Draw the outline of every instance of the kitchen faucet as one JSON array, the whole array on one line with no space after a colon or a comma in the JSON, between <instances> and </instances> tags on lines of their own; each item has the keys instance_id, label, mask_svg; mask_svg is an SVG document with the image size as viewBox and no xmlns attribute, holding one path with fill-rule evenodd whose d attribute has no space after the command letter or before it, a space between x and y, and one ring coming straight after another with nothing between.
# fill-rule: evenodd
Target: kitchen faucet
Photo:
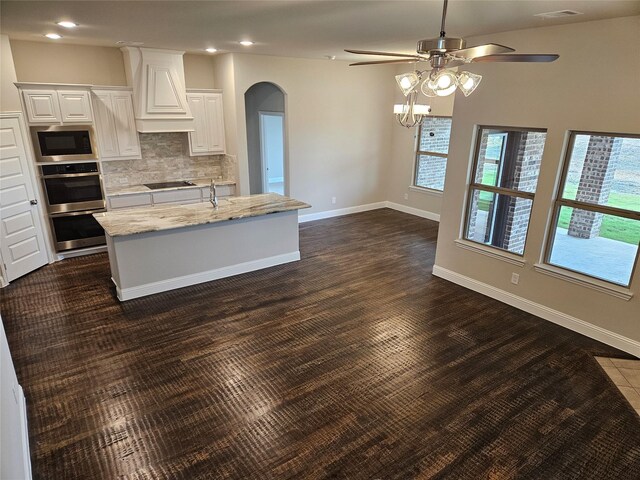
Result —
<instances>
[{"instance_id":1,"label":"kitchen faucet","mask_svg":"<svg viewBox=\"0 0 640 480\"><path fill-rule=\"evenodd\" d=\"M216 192L216 188L215 183L213 179L211 179L210 188L210 198L209 200L215 209L218 209L218 200Z\"/></svg>"}]
</instances>

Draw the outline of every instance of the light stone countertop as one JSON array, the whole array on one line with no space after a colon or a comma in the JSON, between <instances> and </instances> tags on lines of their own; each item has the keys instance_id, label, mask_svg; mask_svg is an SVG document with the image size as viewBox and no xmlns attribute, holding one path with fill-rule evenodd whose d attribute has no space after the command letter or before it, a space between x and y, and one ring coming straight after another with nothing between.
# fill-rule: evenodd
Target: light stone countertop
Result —
<instances>
[{"instance_id":1,"label":"light stone countertop","mask_svg":"<svg viewBox=\"0 0 640 480\"><path fill-rule=\"evenodd\" d=\"M218 209L214 209L209 201L195 204L133 208L93 214L108 235L112 237L122 236L194 226L296 210L310 208L306 203L274 193L246 196L220 198Z\"/></svg>"},{"instance_id":2,"label":"light stone countertop","mask_svg":"<svg viewBox=\"0 0 640 480\"><path fill-rule=\"evenodd\" d=\"M151 189L143 185L118 186L114 187L105 187L105 194L108 196L116 196L137 194L144 193L158 192L178 190L209 187L211 179L207 178L205 179L195 179L187 180L194 183L195 185L165 188L159 189ZM232 180L215 180L215 186L221 186L236 185L236 182Z\"/></svg>"}]
</instances>

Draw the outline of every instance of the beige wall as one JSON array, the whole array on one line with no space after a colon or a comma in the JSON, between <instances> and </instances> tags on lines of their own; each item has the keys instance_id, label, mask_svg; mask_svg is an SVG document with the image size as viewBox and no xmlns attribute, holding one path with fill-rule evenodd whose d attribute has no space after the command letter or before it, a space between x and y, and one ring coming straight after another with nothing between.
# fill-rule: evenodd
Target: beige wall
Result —
<instances>
[{"instance_id":1,"label":"beige wall","mask_svg":"<svg viewBox=\"0 0 640 480\"><path fill-rule=\"evenodd\" d=\"M122 86L126 84L124 65L122 54L118 48L112 47L82 46L76 45L12 40L11 45L14 55L14 60L17 75L19 82L68 83Z\"/></svg>"},{"instance_id":2,"label":"beige wall","mask_svg":"<svg viewBox=\"0 0 640 480\"><path fill-rule=\"evenodd\" d=\"M127 85L122 52L116 47L103 47L11 40L11 44L18 81L22 82L65 83L122 86ZM184 59L186 88L214 88L213 62L210 56L185 54Z\"/></svg>"},{"instance_id":3,"label":"beige wall","mask_svg":"<svg viewBox=\"0 0 640 480\"><path fill-rule=\"evenodd\" d=\"M212 89L215 88L213 61L213 56L204 55L186 54L183 56L184 64L186 88Z\"/></svg>"},{"instance_id":4,"label":"beige wall","mask_svg":"<svg viewBox=\"0 0 640 480\"><path fill-rule=\"evenodd\" d=\"M240 187L243 194L248 193L248 170L244 94L253 84L264 81L275 83L285 92L288 157L291 195L314 206L308 213L361 205L385 200L385 172L391 145L389 110L393 100L394 67L354 68L343 62L236 54L232 58L234 72L238 162L240 173ZM335 195L336 205L330 202Z\"/></svg>"},{"instance_id":5,"label":"beige wall","mask_svg":"<svg viewBox=\"0 0 640 480\"><path fill-rule=\"evenodd\" d=\"M21 108L18 91L14 84L17 80L10 43L7 35L0 35L0 112L20 111Z\"/></svg>"},{"instance_id":6,"label":"beige wall","mask_svg":"<svg viewBox=\"0 0 640 480\"><path fill-rule=\"evenodd\" d=\"M560 60L551 64L497 64L475 65L473 70L484 75L483 83L469 98L457 98L453 113L454 117L435 265L577 318L590 324L640 343L640 267L636 271L630 287L635 296L628 301L536 272L532 266L541 258L568 129L602 132L640 133L640 96L637 89L640 76L640 16L617 19L511 32L470 39L470 45L489 41L514 47L520 52L560 53ZM475 125L497 125L546 128L548 132L524 258L526 266L520 267L457 247L453 241L460 237L473 144ZM511 285L510 280L512 271L520 274L520 285Z\"/></svg>"},{"instance_id":7,"label":"beige wall","mask_svg":"<svg viewBox=\"0 0 640 480\"><path fill-rule=\"evenodd\" d=\"M424 189L409 188L412 184L415 165L415 151L418 131L418 127L409 129L399 125L395 118L391 113L391 106L388 106L392 132L392 147L386 185L386 200L403 205L439 215L441 209L442 193ZM430 98L420 95L419 103L431 105L431 114L438 116L452 116L455 96ZM403 103L406 99L396 86L395 103ZM395 74L403 73L411 70L411 65L397 68ZM405 194L409 197L404 199ZM424 69L426 64L422 64Z\"/></svg>"}]
</instances>

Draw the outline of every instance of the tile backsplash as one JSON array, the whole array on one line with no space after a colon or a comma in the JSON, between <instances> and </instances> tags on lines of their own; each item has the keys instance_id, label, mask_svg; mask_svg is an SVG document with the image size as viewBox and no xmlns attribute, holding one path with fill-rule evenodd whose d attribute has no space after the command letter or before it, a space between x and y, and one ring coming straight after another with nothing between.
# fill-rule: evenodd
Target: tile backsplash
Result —
<instances>
[{"instance_id":1,"label":"tile backsplash","mask_svg":"<svg viewBox=\"0 0 640 480\"><path fill-rule=\"evenodd\" d=\"M139 133L142 158L135 160L114 160L102 162L102 172L105 188L114 187L136 185L147 183L211 178L219 180L234 180L235 172L235 157L228 155L218 155L190 157L188 153L188 142L187 133Z\"/></svg>"}]
</instances>

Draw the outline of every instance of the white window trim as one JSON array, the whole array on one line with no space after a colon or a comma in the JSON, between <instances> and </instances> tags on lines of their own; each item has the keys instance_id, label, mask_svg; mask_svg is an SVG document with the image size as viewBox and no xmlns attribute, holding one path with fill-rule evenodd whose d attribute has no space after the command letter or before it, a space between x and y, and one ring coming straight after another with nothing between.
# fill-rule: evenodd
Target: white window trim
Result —
<instances>
[{"instance_id":1,"label":"white window trim","mask_svg":"<svg viewBox=\"0 0 640 480\"><path fill-rule=\"evenodd\" d=\"M414 185L409 185L408 189L412 191L418 192L424 194L430 195L439 196L439 197L443 195L443 190L432 189L427 187L421 187Z\"/></svg>"},{"instance_id":2,"label":"white window trim","mask_svg":"<svg viewBox=\"0 0 640 480\"><path fill-rule=\"evenodd\" d=\"M459 238L453 241L458 247L496 259L505 262L522 267L527 263L524 258L520 256L495 247L491 247L461 238Z\"/></svg>"},{"instance_id":3,"label":"white window trim","mask_svg":"<svg viewBox=\"0 0 640 480\"><path fill-rule=\"evenodd\" d=\"M540 263L534 264L534 268L540 272L594 289L627 300L634 296L630 289L636 265L640 262L640 250L637 250L628 286L623 286L610 281L599 279L586 274L580 273L558 265L550 264L556 227L562 205L593 212L607 207L586 202L564 199L563 192L566 187L567 177L574 145L575 136L580 134L619 137L640 138L637 134L632 134L575 130L569 130L566 134L559 180L556 186L553 203L550 211L551 215L551 221L547 227L548 237L544 244ZM621 218L613 212L609 214Z\"/></svg>"},{"instance_id":4,"label":"white window trim","mask_svg":"<svg viewBox=\"0 0 640 480\"><path fill-rule=\"evenodd\" d=\"M633 292L628 288L616 285L607 281L601 280L558 267L547 264L539 263L535 263L533 269L537 272L591 289L628 301L634 296Z\"/></svg>"}]
</instances>

